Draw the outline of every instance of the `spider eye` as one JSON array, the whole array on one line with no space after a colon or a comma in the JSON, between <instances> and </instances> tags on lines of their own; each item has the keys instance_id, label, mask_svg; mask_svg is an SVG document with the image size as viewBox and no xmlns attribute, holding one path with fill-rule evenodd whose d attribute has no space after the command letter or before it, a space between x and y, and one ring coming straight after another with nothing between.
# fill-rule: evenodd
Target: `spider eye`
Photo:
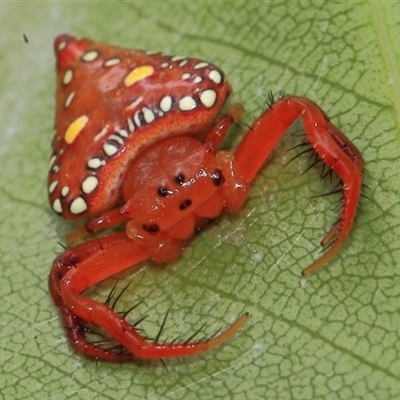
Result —
<instances>
[{"instance_id":1,"label":"spider eye","mask_svg":"<svg viewBox=\"0 0 400 400\"><path fill-rule=\"evenodd\" d=\"M157 234L160 230L159 226L156 224L144 224L143 227L144 230L150 234L153 235Z\"/></svg>"},{"instance_id":2,"label":"spider eye","mask_svg":"<svg viewBox=\"0 0 400 400\"><path fill-rule=\"evenodd\" d=\"M180 210L184 210L189 207L192 203L193 202L189 199L188 199L184 201L180 204L179 208Z\"/></svg>"},{"instance_id":3,"label":"spider eye","mask_svg":"<svg viewBox=\"0 0 400 400\"><path fill-rule=\"evenodd\" d=\"M173 192L165 187L159 187L157 191L158 195L161 197L165 197L169 195L172 195L173 193Z\"/></svg>"},{"instance_id":4,"label":"spider eye","mask_svg":"<svg viewBox=\"0 0 400 400\"><path fill-rule=\"evenodd\" d=\"M214 185L218 187L222 185L223 184L225 180L221 170L218 168L211 174L211 178Z\"/></svg>"},{"instance_id":5,"label":"spider eye","mask_svg":"<svg viewBox=\"0 0 400 400\"><path fill-rule=\"evenodd\" d=\"M180 173L178 174L174 177L175 182L180 185L184 185L183 184L185 180L184 174Z\"/></svg>"}]
</instances>

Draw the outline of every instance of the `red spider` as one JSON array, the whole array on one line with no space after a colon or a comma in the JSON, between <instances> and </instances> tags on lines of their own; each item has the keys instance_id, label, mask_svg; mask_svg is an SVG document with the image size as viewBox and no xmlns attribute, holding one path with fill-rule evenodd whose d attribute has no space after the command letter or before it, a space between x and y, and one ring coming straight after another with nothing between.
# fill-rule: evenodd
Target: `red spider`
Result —
<instances>
[{"instance_id":1,"label":"red spider","mask_svg":"<svg viewBox=\"0 0 400 400\"><path fill-rule=\"evenodd\" d=\"M216 66L197 59L164 55L124 49L66 35L56 37L54 45L57 58L57 102L53 148L49 178L50 204L56 213L67 219L91 218L84 226L68 235L71 242L75 242L87 235L115 225L125 224L125 232L108 234L67 249L55 259L49 280L50 292L60 312L68 339L77 352L92 357L113 361L122 361L134 358L162 358L196 354L217 346L231 337L247 319L246 313L223 333L211 339L190 343L160 343L143 338L133 326L106 304L97 302L82 295L84 290L110 276L149 259L164 262L176 259L195 232L207 225L225 210L232 213L241 208L247 196L250 184L281 137L297 118L302 118L308 143L330 169L336 172L343 184L343 206L340 218L324 237L322 244L332 243L327 252L302 272L308 274L331 260L346 240L353 224L362 184L363 159L356 147L331 123L325 113L310 100L292 96L285 97L274 103L254 122L233 154L217 150L230 126L241 117L243 107L235 105L222 117L216 119L231 90L223 72ZM85 339L85 326L88 322L108 333L125 350L107 349Z\"/></svg>"}]
</instances>

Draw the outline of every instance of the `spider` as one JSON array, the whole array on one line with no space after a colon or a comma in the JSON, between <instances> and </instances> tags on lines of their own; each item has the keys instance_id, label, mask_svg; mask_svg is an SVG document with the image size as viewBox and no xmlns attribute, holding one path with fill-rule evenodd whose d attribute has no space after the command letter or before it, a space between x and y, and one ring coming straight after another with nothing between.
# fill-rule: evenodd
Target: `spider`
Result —
<instances>
[{"instance_id":1,"label":"spider","mask_svg":"<svg viewBox=\"0 0 400 400\"><path fill-rule=\"evenodd\" d=\"M124 232L106 234L68 248L54 260L49 280L50 292L59 311L70 343L79 354L111 361L125 361L134 358L161 358L193 355L218 346L233 336L248 318L245 313L225 331L212 338L195 342L163 343L146 339L107 303L100 303L83 295L85 290L106 278L149 259L161 262L173 261L178 257L194 234L214 220L224 211L235 213L241 208L249 192L249 187L274 147L295 120L301 117L308 143L325 164L340 177L343 187L343 205L340 217L323 238L322 245L331 244L325 253L302 272L305 276L330 261L342 246L349 234L355 217L362 184L363 159L356 147L339 130L316 104L306 98L287 96L272 102L249 129L233 153L217 151L229 128L242 116L242 105L233 105L224 116L217 117L232 90L223 73L217 66L198 59L125 49L61 34L55 41L54 46L57 59L57 92L55 132L49 177L49 198L52 209L67 220L89 218L84 226L72 231L68 236L69 242L75 243L89 235L117 225L125 225ZM86 339L84 325L88 323L106 331L125 351L103 347Z\"/></svg>"}]
</instances>

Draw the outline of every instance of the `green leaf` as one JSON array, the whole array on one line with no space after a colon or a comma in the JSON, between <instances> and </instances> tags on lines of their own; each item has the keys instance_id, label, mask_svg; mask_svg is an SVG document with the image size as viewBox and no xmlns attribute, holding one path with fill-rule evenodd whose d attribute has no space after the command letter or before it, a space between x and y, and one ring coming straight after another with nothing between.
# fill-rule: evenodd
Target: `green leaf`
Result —
<instances>
[{"instance_id":1,"label":"green leaf","mask_svg":"<svg viewBox=\"0 0 400 400\"><path fill-rule=\"evenodd\" d=\"M399 310L400 294L399 269L399 159L400 91L399 73L400 7L397 2L225 2L166 1L118 2L12 2L0 4L0 55L1 178L0 189L1 280L0 383L2 398L141 399L206 399L210 398L255 399L387 399L400 398ZM170 310L163 338L188 337L205 323L204 336L224 327L246 311L251 314L247 323L227 344L200 356L166 362L167 370L159 363L108 364L78 357L65 341L58 314L48 294L47 279L52 262L70 225L54 217L47 203L46 180L54 111L54 60L51 41L62 32L124 46L199 57L222 66L235 90L232 102L240 102L248 109L243 121L249 125L265 107L268 90L306 96L320 104L363 153L366 163L365 194L354 230L343 251L326 267L303 280L299 272L317 257L322 233L337 218L336 199L311 197L329 191L329 180L320 181L318 166L301 176L309 161L302 158L284 165L295 153L285 151L300 138L292 135L284 139L252 187L250 198L240 215L224 217L193 241L179 261L167 267L144 266L120 277L120 285L134 281L123 299L129 306L143 299L136 316L150 315L143 327L148 335L156 333L166 312ZM244 124L233 128L224 147L233 149L247 128ZM96 289L96 295L107 295L113 282L105 282Z\"/></svg>"}]
</instances>

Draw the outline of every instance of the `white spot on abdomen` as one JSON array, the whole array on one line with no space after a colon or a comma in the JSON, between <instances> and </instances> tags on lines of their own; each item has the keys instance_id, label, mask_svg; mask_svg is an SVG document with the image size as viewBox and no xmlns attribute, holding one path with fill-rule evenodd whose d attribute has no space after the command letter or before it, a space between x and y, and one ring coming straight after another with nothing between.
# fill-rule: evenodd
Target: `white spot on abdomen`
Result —
<instances>
[{"instance_id":1,"label":"white spot on abdomen","mask_svg":"<svg viewBox=\"0 0 400 400\"><path fill-rule=\"evenodd\" d=\"M178 55L174 56L171 58L171 61L176 62L174 61L179 61L185 59L186 57Z\"/></svg>"},{"instance_id":2,"label":"white spot on abdomen","mask_svg":"<svg viewBox=\"0 0 400 400\"><path fill-rule=\"evenodd\" d=\"M217 95L215 91L211 89L207 89L209 90L206 90L200 94L200 99L204 106L205 106L208 108L212 107L215 104Z\"/></svg>"},{"instance_id":3,"label":"white spot on abdomen","mask_svg":"<svg viewBox=\"0 0 400 400\"><path fill-rule=\"evenodd\" d=\"M132 132L136 129L135 128L133 121L129 118L128 117L127 122L129 131Z\"/></svg>"},{"instance_id":4,"label":"white spot on abdomen","mask_svg":"<svg viewBox=\"0 0 400 400\"><path fill-rule=\"evenodd\" d=\"M103 159L96 157L89 159L87 165L90 169L97 169L104 165L105 165L105 161Z\"/></svg>"},{"instance_id":5,"label":"white spot on abdomen","mask_svg":"<svg viewBox=\"0 0 400 400\"><path fill-rule=\"evenodd\" d=\"M132 102L128 107L129 108L134 108L142 102L143 98L143 96L140 96Z\"/></svg>"},{"instance_id":6,"label":"white spot on abdomen","mask_svg":"<svg viewBox=\"0 0 400 400\"><path fill-rule=\"evenodd\" d=\"M166 96L162 98L160 102L160 108L163 112L167 112L171 109L172 105L172 97L170 96Z\"/></svg>"},{"instance_id":7,"label":"white spot on abdomen","mask_svg":"<svg viewBox=\"0 0 400 400\"><path fill-rule=\"evenodd\" d=\"M97 133L93 139L94 141L98 141L100 139L107 133L108 129L108 125L106 125L98 134Z\"/></svg>"},{"instance_id":8,"label":"white spot on abdomen","mask_svg":"<svg viewBox=\"0 0 400 400\"><path fill-rule=\"evenodd\" d=\"M103 149L106 155L111 156L117 153L118 152L118 148L114 145L109 143L105 143L103 146Z\"/></svg>"},{"instance_id":9,"label":"white spot on abdomen","mask_svg":"<svg viewBox=\"0 0 400 400\"><path fill-rule=\"evenodd\" d=\"M93 61L98 57L99 53L97 51L93 50L91 51L89 51L82 56L82 60L89 62Z\"/></svg>"},{"instance_id":10,"label":"white spot on abdomen","mask_svg":"<svg viewBox=\"0 0 400 400\"><path fill-rule=\"evenodd\" d=\"M63 79L63 83L64 85L68 85L71 81L73 77L73 71L72 69L68 69L65 73Z\"/></svg>"},{"instance_id":11,"label":"white spot on abdomen","mask_svg":"<svg viewBox=\"0 0 400 400\"><path fill-rule=\"evenodd\" d=\"M57 156L53 155L50 160L49 163L49 169L52 167L56 159L56 157Z\"/></svg>"},{"instance_id":12,"label":"white spot on abdomen","mask_svg":"<svg viewBox=\"0 0 400 400\"><path fill-rule=\"evenodd\" d=\"M64 49L66 47L67 43L66 41L63 41L59 43L57 50L60 51Z\"/></svg>"},{"instance_id":13,"label":"white spot on abdomen","mask_svg":"<svg viewBox=\"0 0 400 400\"><path fill-rule=\"evenodd\" d=\"M50 195L55 189L58 184L58 183L57 179L56 181L53 181L49 186L48 191Z\"/></svg>"},{"instance_id":14,"label":"white spot on abdomen","mask_svg":"<svg viewBox=\"0 0 400 400\"><path fill-rule=\"evenodd\" d=\"M146 107L145 106L142 110L144 119L147 123L150 123L154 121L155 117L155 116L152 110Z\"/></svg>"},{"instance_id":15,"label":"white spot on abdomen","mask_svg":"<svg viewBox=\"0 0 400 400\"><path fill-rule=\"evenodd\" d=\"M86 211L87 209L87 205L85 201L82 197L79 197L72 201L72 202L70 206L70 212L75 215L80 214Z\"/></svg>"},{"instance_id":16,"label":"white spot on abdomen","mask_svg":"<svg viewBox=\"0 0 400 400\"><path fill-rule=\"evenodd\" d=\"M141 126L140 115L139 116L140 111L137 111L134 115L134 121L137 127L140 127Z\"/></svg>"},{"instance_id":17,"label":"white spot on abdomen","mask_svg":"<svg viewBox=\"0 0 400 400\"><path fill-rule=\"evenodd\" d=\"M124 129L120 129L118 132L121 137L127 138L129 136L128 132ZM130 121L129 118L128 120Z\"/></svg>"},{"instance_id":18,"label":"white spot on abdomen","mask_svg":"<svg viewBox=\"0 0 400 400\"><path fill-rule=\"evenodd\" d=\"M183 111L188 111L193 110L196 106L196 101L190 96L184 96L179 102L179 108Z\"/></svg>"},{"instance_id":19,"label":"white spot on abdomen","mask_svg":"<svg viewBox=\"0 0 400 400\"><path fill-rule=\"evenodd\" d=\"M201 62L197 63L194 67L194 69L200 69L205 67L209 65L207 62Z\"/></svg>"},{"instance_id":20,"label":"white spot on abdomen","mask_svg":"<svg viewBox=\"0 0 400 400\"><path fill-rule=\"evenodd\" d=\"M208 76L210 79L211 80L217 84L220 84L222 80L222 76L220 72L216 70L213 70L209 72Z\"/></svg>"},{"instance_id":21,"label":"white spot on abdomen","mask_svg":"<svg viewBox=\"0 0 400 400\"><path fill-rule=\"evenodd\" d=\"M82 190L85 194L89 194L95 190L98 185L99 181L98 180L95 176L88 176L82 183Z\"/></svg>"},{"instance_id":22,"label":"white spot on abdomen","mask_svg":"<svg viewBox=\"0 0 400 400\"><path fill-rule=\"evenodd\" d=\"M72 101L74 97L75 93L76 92L71 92L73 93L70 93L66 100L64 104L64 108L68 108Z\"/></svg>"},{"instance_id":23,"label":"white spot on abdomen","mask_svg":"<svg viewBox=\"0 0 400 400\"><path fill-rule=\"evenodd\" d=\"M112 58L108 60L104 63L105 68L106 67L108 67L116 65L120 63L120 59L118 58Z\"/></svg>"},{"instance_id":24,"label":"white spot on abdomen","mask_svg":"<svg viewBox=\"0 0 400 400\"><path fill-rule=\"evenodd\" d=\"M53 210L57 213L62 213L62 208L61 201L58 199L56 199L53 203Z\"/></svg>"},{"instance_id":25,"label":"white spot on abdomen","mask_svg":"<svg viewBox=\"0 0 400 400\"><path fill-rule=\"evenodd\" d=\"M69 191L70 190L68 186L63 186L61 190L61 194L64 198L65 197L68 195Z\"/></svg>"}]
</instances>

